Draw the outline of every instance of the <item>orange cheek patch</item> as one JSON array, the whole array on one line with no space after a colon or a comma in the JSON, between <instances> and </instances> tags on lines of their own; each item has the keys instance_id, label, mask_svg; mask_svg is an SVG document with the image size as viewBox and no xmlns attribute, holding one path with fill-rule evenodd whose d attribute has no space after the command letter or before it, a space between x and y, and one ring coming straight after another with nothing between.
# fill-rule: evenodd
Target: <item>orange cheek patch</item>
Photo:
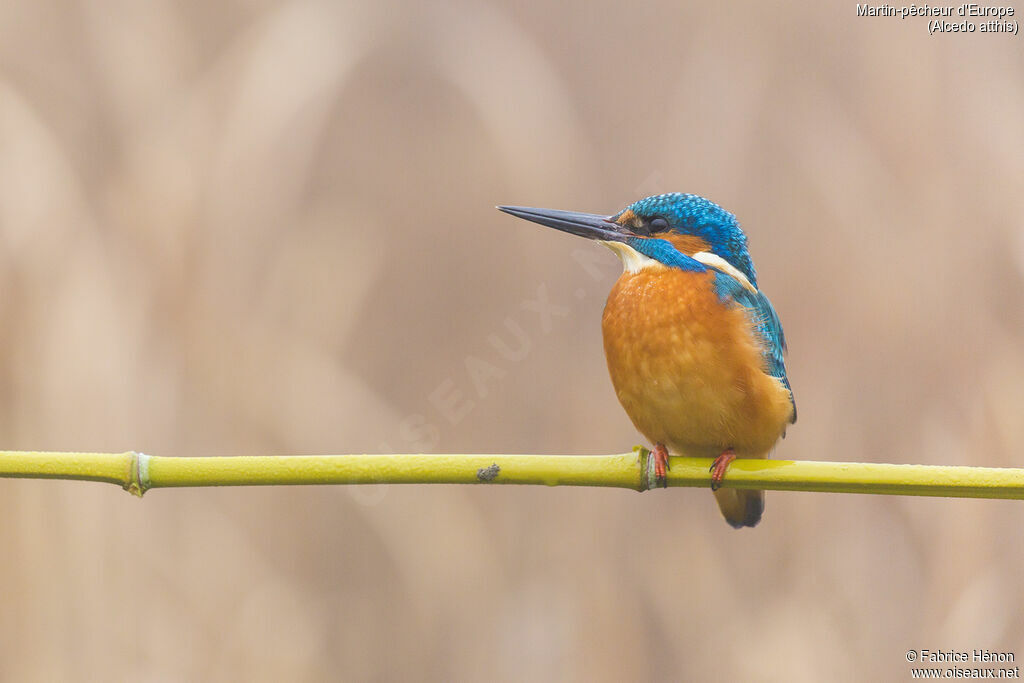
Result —
<instances>
[{"instance_id":1,"label":"orange cheek patch","mask_svg":"<svg viewBox=\"0 0 1024 683\"><path fill-rule=\"evenodd\" d=\"M659 234L654 236L668 241L680 252L690 256L696 253L709 250L710 246L704 239L693 235L684 235L676 233L669 233L667 234Z\"/></svg>"}]
</instances>

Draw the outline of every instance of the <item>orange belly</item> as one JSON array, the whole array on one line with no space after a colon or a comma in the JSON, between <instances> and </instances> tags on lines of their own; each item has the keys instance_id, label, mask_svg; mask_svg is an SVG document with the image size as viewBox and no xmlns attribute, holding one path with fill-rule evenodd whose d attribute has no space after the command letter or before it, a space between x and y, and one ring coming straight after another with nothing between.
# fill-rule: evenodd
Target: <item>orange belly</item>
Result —
<instances>
[{"instance_id":1,"label":"orange belly","mask_svg":"<svg viewBox=\"0 0 1024 683\"><path fill-rule=\"evenodd\" d=\"M744 309L722 304L713 288L713 272L691 272L660 266L649 266L635 273L625 272L612 289L605 308L602 323L605 352L611 378L620 402L636 427L651 442L665 444L671 453L700 457L714 457L731 447L739 457L766 457L789 422L792 412L789 392L780 380L764 373L761 350Z\"/></svg>"}]
</instances>

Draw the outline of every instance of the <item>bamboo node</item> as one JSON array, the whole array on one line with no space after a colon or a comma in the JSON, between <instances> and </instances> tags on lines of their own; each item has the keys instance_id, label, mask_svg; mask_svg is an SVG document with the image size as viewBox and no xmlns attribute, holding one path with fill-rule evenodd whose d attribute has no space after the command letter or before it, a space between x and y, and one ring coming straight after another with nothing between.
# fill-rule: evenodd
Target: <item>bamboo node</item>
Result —
<instances>
[{"instance_id":1,"label":"bamboo node","mask_svg":"<svg viewBox=\"0 0 1024 683\"><path fill-rule=\"evenodd\" d=\"M122 486L125 490L137 497L141 498L150 487L149 472L149 465L151 456L138 452L132 451L128 453L129 459L129 472Z\"/></svg>"}]
</instances>

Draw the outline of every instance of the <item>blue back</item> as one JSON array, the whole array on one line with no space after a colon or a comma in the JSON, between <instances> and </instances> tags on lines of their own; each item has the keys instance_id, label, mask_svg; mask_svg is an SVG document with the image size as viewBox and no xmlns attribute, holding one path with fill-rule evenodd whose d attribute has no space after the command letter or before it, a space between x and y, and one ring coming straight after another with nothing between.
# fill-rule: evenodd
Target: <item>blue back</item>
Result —
<instances>
[{"instance_id":1,"label":"blue back","mask_svg":"<svg viewBox=\"0 0 1024 683\"><path fill-rule=\"evenodd\" d=\"M794 407L793 423L796 421L795 401L787 375L784 360L784 354L786 350L786 342L781 322L769 299L762 292L751 292L732 276L715 270L715 286L720 299L738 304L744 308L753 325L755 334L761 339L762 356L767 374L780 379L790 392L790 399Z\"/></svg>"}]
</instances>

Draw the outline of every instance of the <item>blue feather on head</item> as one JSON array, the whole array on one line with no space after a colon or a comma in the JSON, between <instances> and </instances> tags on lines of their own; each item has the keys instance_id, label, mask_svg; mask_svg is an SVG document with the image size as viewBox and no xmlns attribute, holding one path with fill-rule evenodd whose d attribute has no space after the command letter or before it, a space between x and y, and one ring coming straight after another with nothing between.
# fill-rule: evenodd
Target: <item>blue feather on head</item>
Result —
<instances>
[{"instance_id":1,"label":"blue feather on head","mask_svg":"<svg viewBox=\"0 0 1024 683\"><path fill-rule=\"evenodd\" d=\"M667 221L670 230L699 237L709 244L712 251L742 272L753 286L757 287L756 273L747 248L747 238L735 216L710 200L697 195L684 193L666 193L645 198L633 203L622 212L631 211L640 218L649 221L659 217Z\"/></svg>"}]
</instances>

